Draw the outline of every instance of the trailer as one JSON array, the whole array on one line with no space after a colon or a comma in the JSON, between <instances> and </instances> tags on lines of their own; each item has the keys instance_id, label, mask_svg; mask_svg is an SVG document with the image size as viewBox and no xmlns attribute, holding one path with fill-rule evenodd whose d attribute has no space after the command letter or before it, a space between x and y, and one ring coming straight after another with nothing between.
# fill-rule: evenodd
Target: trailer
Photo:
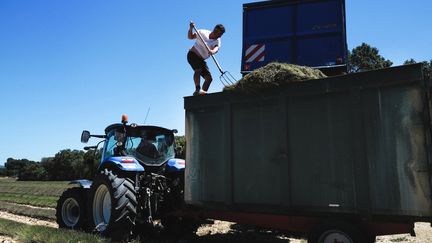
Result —
<instances>
[{"instance_id":1,"label":"trailer","mask_svg":"<svg viewBox=\"0 0 432 243\"><path fill-rule=\"evenodd\" d=\"M265 1L243 4L243 31L242 54L241 73L246 74L273 61L278 61L317 68L329 75L340 74L347 71L347 58L348 54L346 33L345 0L284 0L282 1Z\"/></svg>"},{"instance_id":2,"label":"trailer","mask_svg":"<svg viewBox=\"0 0 432 243\"><path fill-rule=\"evenodd\" d=\"M431 222L432 211L431 190L431 80L423 73L422 64L403 66L289 84L252 94L225 92L183 98L186 115L186 139L185 202L192 211L203 217L225 220L299 233L307 235L309 242L374 242L375 236L388 234L407 233L414 235L414 221Z\"/></svg>"}]
</instances>

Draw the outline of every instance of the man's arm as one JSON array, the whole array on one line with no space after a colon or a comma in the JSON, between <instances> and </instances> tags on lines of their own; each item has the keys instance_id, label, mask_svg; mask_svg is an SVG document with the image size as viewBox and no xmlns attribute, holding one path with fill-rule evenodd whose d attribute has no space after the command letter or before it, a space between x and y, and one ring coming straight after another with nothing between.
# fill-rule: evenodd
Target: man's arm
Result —
<instances>
[{"instance_id":1,"label":"man's arm","mask_svg":"<svg viewBox=\"0 0 432 243\"><path fill-rule=\"evenodd\" d=\"M195 39L197 37L196 34L197 33L193 33L193 29L195 25L193 22L190 22L190 24L188 34L188 39Z\"/></svg>"}]
</instances>

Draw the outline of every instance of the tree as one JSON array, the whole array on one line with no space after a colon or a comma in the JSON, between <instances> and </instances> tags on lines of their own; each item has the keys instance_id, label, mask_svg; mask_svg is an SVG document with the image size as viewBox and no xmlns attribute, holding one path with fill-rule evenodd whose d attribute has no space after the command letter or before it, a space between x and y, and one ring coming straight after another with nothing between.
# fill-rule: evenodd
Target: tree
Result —
<instances>
[{"instance_id":1,"label":"tree","mask_svg":"<svg viewBox=\"0 0 432 243\"><path fill-rule=\"evenodd\" d=\"M349 54L349 64L348 68L350 72L358 72L377 69L389 67L393 64L390 60L386 60L385 58L380 55L378 49L369 45L363 42L361 45L353 49Z\"/></svg>"},{"instance_id":2,"label":"tree","mask_svg":"<svg viewBox=\"0 0 432 243\"><path fill-rule=\"evenodd\" d=\"M76 179L80 178L84 165L84 151L66 149L59 152L52 158L44 158L41 163L47 172L49 180L69 180Z\"/></svg>"},{"instance_id":3,"label":"tree","mask_svg":"<svg viewBox=\"0 0 432 243\"><path fill-rule=\"evenodd\" d=\"M90 150L85 153L83 157L83 161L82 176L79 178L85 178L90 179L94 177L93 173L95 172L99 165L99 163L101 159L102 153L102 149L99 149L95 151L94 150Z\"/></svg>"},{"instance_id":4,"label":"tree","mask_svg":"<svg viewBox=\"0 0 432 243\"><path fill-rule=\"evenodd\" d=\"M47 172L46 171L41 165L42 164L35 162L34 162L26 164L23 168L22 167L18 174L18 180L23 181L31 181L46 180L47 176Z\"/></svg>"},{"instance_id":5,"label":"tree","mask_svg":"<svg viewBox=\"0 0 432 243\"><path fill-rule=\"evenodd\" d=\"M19 172L20 171L28 164L33 162L34 163L33 161L30 161L26 159L19 159L8 158L6 163L5 164L6 169L8 177L9 176L18 176Z\"/></svg>"},{"instance_id":6,"label":"tree","mask_svg":"<svg viewBox=\"0 0 432 243\"><path fill-rule=\"evenodd\" d=\"M432 77L432 58L429 62L427 61L422 61L423 66L425 73L429 75L429 77ZM411 58L411 59L406 60L404 63L404 65L413 64L418 63L418 62Z\"/></svg>"},{"instance_id":7,"label":"tree","mask_svg":"<svg viewBox=\"0 0 432 243\"><path fill-rule=\"evenodd\" d=\"M0 176L7 176L7 171L5 167L0 166Z\"/></svg>"},{"instance_id":8,"label":"tree","mask_svg":"<svg viewBox=\"0 0 432 243\"><path fill-rule=\"evenodd\" d=\"M185 159L186 153L186 143L185 136L176 136L175 139L176 157L177 158Z\"/></svg>"}]
</instances>

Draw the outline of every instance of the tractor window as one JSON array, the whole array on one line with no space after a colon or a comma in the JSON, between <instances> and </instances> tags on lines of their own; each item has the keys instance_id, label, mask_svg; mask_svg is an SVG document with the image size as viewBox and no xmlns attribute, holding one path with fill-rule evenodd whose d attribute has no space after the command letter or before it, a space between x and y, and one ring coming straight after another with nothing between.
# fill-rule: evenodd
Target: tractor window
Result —
<instances>
[{"instance_id":1,"label":"tractor window","mask_svg":"<svg viewBox=\"0 0 432 243\"><path fill-rule=\"evenodd\" d=\"M175 154L173 142L169 146L166 140L167 136L163 134L156 134L155 136L151 136L129 137L127 138L125 147L127 154L131 155L143 162L147 164L157 164L162 163L169 159L174 157Z\"/></svg>"},{"instance_id":2,"label":"tractor window","mask_svg":"<svg viewBox=\"0 0 432 243\"><path fill-rule=\"evenodd\" d=\"M103 156L104 161L110 157L119 156L133 156L142 163L154 165L158 165L167 161L175 156L174 143L174 137L171 131L160 129L144 129L147 127L127 127L127 131L126 134L120 131L121 130L108 132L104 149ZM122 146L117 148L117 142L122 142Z\"/></svg>"},{"instance_id":3,"label":"tractor window","mask_svg":"<svg viewBox=\"0 0 432 243\"><path fill-rule=\"evenodd\" d=\"M105 146L103 160L105 160L110 157L114 156L115 152L116 145L117 141L114 132L112 132L108 134L108 137Z\"/></svg>"}]
</instances>

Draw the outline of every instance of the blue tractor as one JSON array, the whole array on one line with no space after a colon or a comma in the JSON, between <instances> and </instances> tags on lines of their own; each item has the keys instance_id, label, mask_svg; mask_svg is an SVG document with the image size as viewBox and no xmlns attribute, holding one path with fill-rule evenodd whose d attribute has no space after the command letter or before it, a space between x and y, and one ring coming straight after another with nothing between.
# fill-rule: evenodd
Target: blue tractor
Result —
<instances>
[{"instance_id":1,"label":"blue tractor","mask_svg":"<svg viewBox=\"0 0 432 243\"><path fill-rule=\"evenodd\" d=\"M102 158L92 181L88 180L78 180L71 182L80 186L67 189L58 200L56 211L57 221L61 228L79 229L96 232L115 238L123 238L129 236L138 227L154 225L155 220L160 220L165 227L171 227L173 220L170 214L183 206L183 195L185 160L175 158L175 135L177 131L155 126L146 126L133 123L129 125L126 116L122 116L122 123L114 124L107 127L104 135L94 135L87 131L83 131L80 141L87 143L91 137L103 139L95 146L85 147L85 149L98 149L99 144L104 143L102 151Z\"/></svg>"}]
</instances>

